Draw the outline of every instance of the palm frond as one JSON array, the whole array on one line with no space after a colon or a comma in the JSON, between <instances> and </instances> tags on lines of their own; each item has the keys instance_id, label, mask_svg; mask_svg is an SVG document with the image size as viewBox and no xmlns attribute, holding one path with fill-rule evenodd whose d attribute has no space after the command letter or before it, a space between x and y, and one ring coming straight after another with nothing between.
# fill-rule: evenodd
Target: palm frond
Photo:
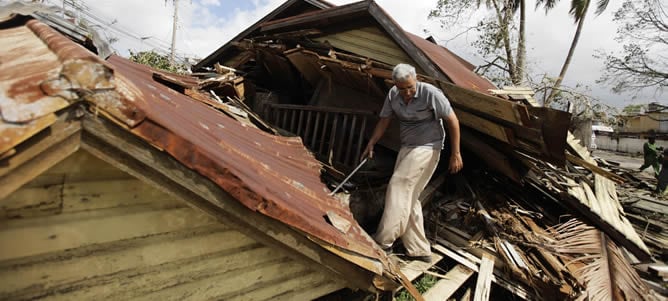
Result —
<instances>
[{"instance_id":1,"label":"palm frond","mask_svg":"<svg viewBox=\"0 0 668 301\"><path fill-rule=\"evenodd\" d=\"M556 6L559 1L557 0L537 0L535 9L537 9L541 6L543 6L546 14Z\"/></svg>"},{"instance_id":2,"label":"palm frond","mask_svg":"<svg viewBox=\"0 0 668 301\"><path fill-rule=\"evenodd\" d=\"M607 7L609 3L609 0L598 0L597 4L596 15L600 15Z\"/></svg>"},{"instance_id":3,"label":"palm frond","mask_svg":"<svg viewBox=\"0 0 668 301\"><path fill-rule=\"evenodd\" d=\"M575 277L586 286L586 293L590 301L607 300L647 300L650 291L626 259L621 249L602 232L575 219L573 219L553 229L555 240L549 248L565 257L570 259L566 266L578 263L582 266L574 271Z\"/></svg>"},{"instance_id":4,"label":"palm frond","mask_svg":"<svg viewBox=\"0 0 668 301\"><path fill-rule=\"evenodd\" d=\"M573 16L575 23L577 23L582 19L584 18L588 9L589 5L591 1L589 0L572 0L571 3L571 7L569 13Z\"/></svg>"}]
</instances>

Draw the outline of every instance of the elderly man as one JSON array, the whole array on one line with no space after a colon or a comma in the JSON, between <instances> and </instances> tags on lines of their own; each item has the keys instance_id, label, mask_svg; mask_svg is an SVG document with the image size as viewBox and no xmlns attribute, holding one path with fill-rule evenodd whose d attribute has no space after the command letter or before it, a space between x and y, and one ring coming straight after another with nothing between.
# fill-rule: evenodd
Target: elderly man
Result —
<instances>
[{"instance_id":1,"label":"elderly man","mask_svg":"<svg viewBox=\"0 0 668 301\"><path fill-rule=\"evenodd\" d=\"M395 85L389 92L380 113L380 119L363 154L363 158L367 157L372 158L374 146L384 133L390 123L391 118L397 118L400 123L400 133L401 147L395 164L394 171L386 192L385 207L382 218L374 238L384 250L389 251L397 238L401 238L406 249L408 258L427 262L431 261L431 249L424 230L421 202L417 199L436 169L444 143L445 133L442 122L444 119L448 129L451 152L449 163L449 173L455 173L462 169L463 163L460 152L460 135L459 122L443 92L433 85L417 81L415 68L406 64L399 64L394 69L392 75Z\"/></svg>"}]
</instances>

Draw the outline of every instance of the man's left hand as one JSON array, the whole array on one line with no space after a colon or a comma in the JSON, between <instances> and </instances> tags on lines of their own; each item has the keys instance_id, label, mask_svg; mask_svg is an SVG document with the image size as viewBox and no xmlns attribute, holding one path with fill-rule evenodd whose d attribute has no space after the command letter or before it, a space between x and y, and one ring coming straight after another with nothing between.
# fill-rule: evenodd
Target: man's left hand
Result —
<instances>
[{"instance_id":1,"label":"man's left hand","mask_svg":"<svg viewBox=\"0 0 668 301\"><path fill-rule=\"evenodd\" d=\"M449 173L454 174L460 171L463 167L463 161L460 153L454 153L450 156L449 165Z\"/></svg>"}]
</instances>

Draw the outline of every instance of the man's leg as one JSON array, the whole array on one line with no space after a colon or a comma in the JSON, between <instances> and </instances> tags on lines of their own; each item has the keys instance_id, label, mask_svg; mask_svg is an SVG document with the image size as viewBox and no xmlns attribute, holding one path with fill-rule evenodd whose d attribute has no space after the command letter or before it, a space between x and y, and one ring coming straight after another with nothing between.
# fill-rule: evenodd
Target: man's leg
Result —
<instances>
[{"instance_id":1,"label":"man's leg","mask_svg":"<svg viewBox=\"0 0 668 301\"><path fill-rule=\"evenodd\" d=\"M409 256L426 256L431 254L430 244L425 235L422 207L419 197L432 176L438 164L440 156L440 149L427 149L423 148L419 151L424 152L428 155L419 157L425 157L425 161L415 162L416 165L424 165L424 170L418 182L415 187L412 197L411 213L405 233L401 238Z\"/></svg>"},{"instance_id":2,"label":"man's leg","mask_svg":"<svg viewBox=\"0 0 668 301\"><path fill-rule=\"evenodd\" d=\"M411 200L416 187L427 164L416 164L416 162L423 162L428 160L430 153L426 152L420 152L418 148L401 148L396 162L394 171L386 192L385 207L382 217L374 238L376 242L384 248L390 248L395 240L405 233L412 207Z\"/></svg>"},{"instance_id":3,"label":"man's leg","mask_svg":"<svg viewBox=\"0 0 668 301\"><path fill-rule=\"evenodd\" d=\"M665 192L668 185L668 170L664 170L662 169L658 177L657 188L656 186L655 193L661 196L665 193Z\"/></svg>"},{"instance_id":4,"label":"man's leg","mask_svg":"<svg viewBox=\"0 0 668 301\"><path fill-rule=\"evenodd\" d=\"M653 169L655 173L655 177L659 178L658 177L660 172L661 166L659 162L657 161L652 164Z\"/></svg>"}]
</instances>

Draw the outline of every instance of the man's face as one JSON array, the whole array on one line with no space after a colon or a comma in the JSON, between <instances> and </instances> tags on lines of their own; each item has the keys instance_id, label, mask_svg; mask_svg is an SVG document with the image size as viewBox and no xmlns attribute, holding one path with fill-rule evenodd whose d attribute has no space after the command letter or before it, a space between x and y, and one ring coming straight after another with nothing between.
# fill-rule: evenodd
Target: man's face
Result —
<instances>
[{"instance_id":1,"label":"man's face","mask_svg":"<svg viewBox=\"0 0 668 301\"><path fill-rule=\"evenodd\" d=\"M399 81L395 83L398 89L400 94L405 101L408 101L413 98L416 92L416 82L415 78L411 77L409 77L409 78L403 81Z\"/></svg>"}]
</instances>

